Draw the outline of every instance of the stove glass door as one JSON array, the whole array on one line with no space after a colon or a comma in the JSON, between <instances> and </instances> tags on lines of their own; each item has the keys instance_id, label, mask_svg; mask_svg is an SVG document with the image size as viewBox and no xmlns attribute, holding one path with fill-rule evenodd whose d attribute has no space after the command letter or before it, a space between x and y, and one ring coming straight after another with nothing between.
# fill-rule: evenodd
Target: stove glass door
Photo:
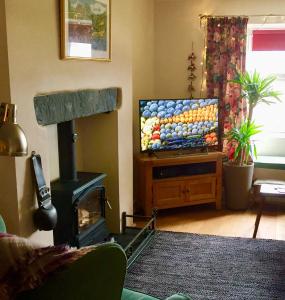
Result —
<instances>
[{"instance_id":1,"label":"stove glass door","mask_svg":"<svg viewBox=\"0 0 285 300\"><path fill-rule=\"evenodd\" d=\"M102 211L103 211L102 205L104 198L102 198L104 194L103 188L95 188L94 190L90 191L89 191L82 197L80 197L77 209L78 213L78 232L79 234L86 230L98 221L102 215Z\"/></svg>"}]
</instances>

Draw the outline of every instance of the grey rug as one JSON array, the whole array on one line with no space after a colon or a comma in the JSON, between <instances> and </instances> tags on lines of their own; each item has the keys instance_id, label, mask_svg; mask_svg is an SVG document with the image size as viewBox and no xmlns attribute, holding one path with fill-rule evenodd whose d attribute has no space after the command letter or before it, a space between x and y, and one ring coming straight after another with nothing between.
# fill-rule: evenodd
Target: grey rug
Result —
<instances>
[{"instance_id":1,"label":"grey rug","mask_svg":"<svg viewBox=\"0 0 285 300\"><path fill-rule=\"evenodd\" d=\"M175 293L179 292L187 294L193 299L256 299L268 300L275 299L285 299L285 241L281 241L260 239L232 238L184 233L162 232L157 232L152 242L129 268L126 280L126 287L152 295L162 299Z\"/></svg>"}]
</instances>

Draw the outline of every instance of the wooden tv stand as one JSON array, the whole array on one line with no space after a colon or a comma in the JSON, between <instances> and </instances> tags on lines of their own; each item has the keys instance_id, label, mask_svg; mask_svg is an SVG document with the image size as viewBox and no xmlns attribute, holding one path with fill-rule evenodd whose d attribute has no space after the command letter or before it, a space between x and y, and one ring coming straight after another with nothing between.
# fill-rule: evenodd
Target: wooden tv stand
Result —
<instances>
[{"instance_id":1,"label":"wooden tv stand","mask_svg":"<svg viewBox=\"0 0 285 300\"><path fill-rule=\"evenodd\" d=\"M143 210L145 215L151 215L153 209L162 209L194 205L205 203L215 203L217 209L221 208L222 172L222 162L223 152L210 152L204 154L161 157L150 156L146 154L141 154L137 157L138 175L138 207Z\"/></svg>"}]
</instances>

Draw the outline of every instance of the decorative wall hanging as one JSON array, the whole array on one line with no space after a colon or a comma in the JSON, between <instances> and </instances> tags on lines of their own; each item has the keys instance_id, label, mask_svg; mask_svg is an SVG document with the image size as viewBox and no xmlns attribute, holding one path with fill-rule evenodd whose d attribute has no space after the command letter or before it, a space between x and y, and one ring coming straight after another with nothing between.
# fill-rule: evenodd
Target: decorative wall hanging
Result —
<instances>
[{"instance_id":1,"label":"decorative wall hanging","mask_svg":"<svg viewBox=\"0 0 285 300\"><path fill-rule=\"evenodd\" d=\"M111 0L61 0L61 59L80 59L93 60L110 61L111 43L111 26L110 22L111 16L110 14L111 10Z\"/></svg>"},{"instance_id":2,"label":"decorative wall hanging","mask_svg":"<svg viewBox=\"0 0 285 300\"><path fill-rule=\"evenodd\" d=\"M189 64L188 69L189 72L190 70L190 73L188 77L188 80L190 80L190 84L188 85L188 89L190 93L190 97L193 98L193 91L195 91L195 89L193 85L193 81L196 79L196 75L194 73L195 69L196 71L195 61L196 57L193 51L193 42L192 45L192 52L188 57Z\"/></svg>"}]
</instances>

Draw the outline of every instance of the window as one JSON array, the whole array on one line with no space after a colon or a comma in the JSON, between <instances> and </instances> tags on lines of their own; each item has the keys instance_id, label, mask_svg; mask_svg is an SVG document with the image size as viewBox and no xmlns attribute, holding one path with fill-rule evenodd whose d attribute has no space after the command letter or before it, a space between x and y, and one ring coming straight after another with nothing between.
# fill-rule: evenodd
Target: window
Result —
<instances>
[{"instance_id":1,"label":"window","mask_svg":"<svg viewBox=\"0 0 285 300\"><path fill-rule=\"evenodd\" d=\"M260 104L255 108L253 117L257 124L262 125L262 133L257 136L258 155L268 155L285 156L285 24L267 25L261 25L249 24L248 29L247 48L246 67L247 71L252 72L256 69L263 77L271 74L277 76L277 79L274 83L274 89L279 91L283 94L280 97L282 102L275 104L268 105L264 104Z\"/></svg>"}]
</instances>

